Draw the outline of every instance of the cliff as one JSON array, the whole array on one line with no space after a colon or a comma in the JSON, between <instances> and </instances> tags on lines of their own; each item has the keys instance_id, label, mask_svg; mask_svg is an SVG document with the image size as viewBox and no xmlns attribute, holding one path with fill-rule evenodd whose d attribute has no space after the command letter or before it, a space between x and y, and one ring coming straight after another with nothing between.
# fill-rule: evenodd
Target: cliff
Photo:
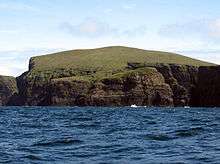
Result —
<instances>
[{"instance_id":1,"label":"cliff","mask_svg":"<svg viewBox=\"0 0 220 164\"><path fill-rule=\"evenodd\" d=\"M193 91L197 84L198 71L198 67L186 65L181 65L171 64L169 65L162 65L156 66L156 67L160 73L164 76L166 83L171 87L173 94L174 107L175 106L192 106L192 97Z\"/></svg>"},{"instance_id":2,"label":"cliff","mask_svg":"<svg viewBox=\"0 0 220 164\"><path fill-rule=\"evenodd\" d=\"M135 69L139 68L140 67L145 67L150 66L157 69L158 72L164 77L165 81L165 83L169 85L172 91L173 97L172 95L173 101L173 105L176 106L192 106L193 104L192 100L193 94L193 92L196 87L197 83L198 71L198 67L196 66L183 65L175 64L154 64L136 63L128 63L129 67Z\"/></svg>"},{"instance_id":3,"label":"cliff","mask_svg":"<svg viewBox=\"0 0 220 164\"><path fill-rule=\"evenodd\" d=\"M194 90L193 101L194 99L193 106L210 107L220 107L220 66L211 66L209 67L199 67L198 76L198 82L196 87Z\"/></svg>"},{"instance_id":4,"label":"cliff","mask_svg":"<svg viewBox=\"0 0 220 164\"><path fill-rule=\"evenodd\" d=\"M198 67L193 66L170 64L158 64L153 66L146 65L145 67L131 67L126 70L101 79L91 79L85 76L74 76L73 72L63 71L67 74L64 75L57 72L49 72L45 73L39 72L37 75L36 72L28 72L17 78L20 95L20 99L21 105L42 105L40 106L49 105L65 105L72 106L76 105L83 106L87 105L106 106L122 106L134 104L138 105L147 106L192 106L192 92L197 85Z\"/></svg>"},{"instance_id":5,"label":"cliff","mask_svg":"<svg viewBox=\"0 0 220 164\"><path fill-rule=\"evenodd\" d=\"M106 48L87 50L79 50L69 51L48 55L31 58L28 71L16 78L19 92L19 94L11 97L10 105L48 106L100 106L128 106L134 104L144 106L211 106L219 101L218 95L218 87L217 83L219 78L219 67L216 67L212 64L193 59L176 54L156 51L148 51L124 47L108 47ZM209 86L213 87L212 91L207 92ZM206 76L214 80L211 81L207 80ZM210 99L204 100L210 95Z\"/></svg>"},{"instance_id":6,"label":"cliff","mask_svg":"<svg viewBox=\"0 0 220 164\"><path fill-rule=\"evenodd\" d=\"M16 79L14 77L4 76L0 76L0 106L3 105L7 105L13 96L18 93L17 85L16 83Z\"/></svg>"},{"instance_id":7,"label":"cliff","mask_svg":"<svg viewBox=\"0 0 220 164\"><path fill-rule=\"evenodd\" d=\"M49 105L65 105L72 106L76 105L83 106L87 105L96 106L122 106L135 104L139 105L160 106L173 106L172 91L169 85L165 83L164 77L154 68L147 67L134 70L129 70L119 73L117 73L111 76L100 79L93 80L82 77L80 78L75 76L63 77L58 74L54 76L57 73L46 74L39 74L43 76L31 75L33 74L29 72L24 74L18 78L18 87L20 91L20 101L22 105L42 105L40 106Z\"/></svg>"},{"instance_id":8,"label":"cliff","mask_svg":"<svg viewBox=\"0 0 220 164\"><path fill-rule=\"evenodd\" d=\"M97 81L93 83L87 81L71 79L58 79L52 80L51 88L51 105L75 105L108 106L123 106L135 104L137 105L160 106L172 106L172 92L169 86L165 82L163 77L156 69L152 68L146 68L142 69L139 69L116 74L110 77Z\"/></svg>"}]
</instances>

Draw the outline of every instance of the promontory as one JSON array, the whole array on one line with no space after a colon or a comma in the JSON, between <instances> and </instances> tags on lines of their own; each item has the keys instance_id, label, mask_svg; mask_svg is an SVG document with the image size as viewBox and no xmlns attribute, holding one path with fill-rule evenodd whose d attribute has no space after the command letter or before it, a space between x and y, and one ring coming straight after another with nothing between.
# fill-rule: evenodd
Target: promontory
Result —
<instances>
[{"instance_id":1,"label":"promontory","mask_svg":"<svg viewBox=\"0 0 220 164\"><path fill-rule=\"evenodd\" d=\"M32 57L29 64L29 70L18 77L12 77L0 76L0 105L39 106L129 106L133 104L140 106L172 106L215 107L220 106L220 66L210 63L194 59L174 53L155 51L150 51L126 47L116 46L114 47L107 47L95 49L75 50L67 51L40 56Z\"/></svg>"}]
</instances>

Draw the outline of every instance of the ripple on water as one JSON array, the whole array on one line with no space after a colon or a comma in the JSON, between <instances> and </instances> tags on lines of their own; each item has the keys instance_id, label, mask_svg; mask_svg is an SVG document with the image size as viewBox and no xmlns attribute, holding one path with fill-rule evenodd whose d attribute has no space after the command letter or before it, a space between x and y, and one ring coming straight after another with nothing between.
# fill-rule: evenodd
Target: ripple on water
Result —
<instances>
[{"instance_id":1,"label":"ripple on water","mask_svg":"<svg viewBox=\"0 0 220 164\"><path fill-rule=\"evenodd\" d=\"M213 162L212 158L211 157L203 156L202 157L198 156L195 156L188 158L188 160L193 161L196 163L209 163Z\"/></svg>"},{"instance_id":2,"label":"ripple on water","mask_svg":"<svg viewBox=\"0 0 220 164\"><path fill-rule=\"evenodd\" d=\"M82 122L86 121L90 121L94 120L90 117L75 117L74 119L74 117L70 119L73 121L82 121Z\"/></svg>"},{"instance_id":3,"label":"ripple on water","mask_svg":"<svg viewBox=\"0 0 220 164\"><path fill-rule=\"evenodd\" d=\"M73 127L83 130L84 129L91 130L95 130L101 127L101 123L97 121L91 122L84 121L80 122L76 124L68 125L69 127Z\"/></svg>"},{"instance_id":4,"label":"ripple on water","mask_svg":"<svg viewBox=\"0 0 220 164\"><path fill-rule=\"evenodd\" d=\"M158 123L157 122L152 120L144 120L143 122L150 125L154 125Z\"/></svg>"},{"instance_id":5,"label":"ripple on water","mask_svg":"<svg viewBox=\"0 0 220 164\"><path fill-rule=\"evenodd\" d=\"M162 141L167 141L175 139L175 138L167 134L148 134L143 137L147 140Z\"/></svg>"},{"instance_id":6,"label":"ripple on water","mask_svg":"<svg viewBox=\"0 0 220 164\"><path fill-rule=\"evenodd\" d=\"M42 160L42 158L36 155L27 155L22 158L25 158L30 160L37 161Z\"/></svg>"},{"instance_id":7,"label":"ripple on water","mask_svg":"<svg viewBox=\"0 0 220 164\"><path fill-rule=\"evenodd\" d=\"M33 146L39 146L46 147L61 146L65 146L78 144L82 144L83 142L83 141L75 139L60 139L62 140L57 140L46 142L39 142L32 145Z\"/></svg>"},{"instance_id":8,"label":"ripple on water","mask_svg":"<svg viewBox=\"0 0 220 164\"><path fill-rule=\"evenodd\" d=\"M94 151L101 150L110 150L122 147L122 145L118 144L110 144L108 145L93 145L87 146L90 148L94 150Z\"/></svg>"},{"instance_id":9,"label":"ripple on water","mask_svg":"<svg viewBox=\"0 0 220 164\"><path fill-rule=\"evenodd\" d=\"M194 128L185 129L177 130L175 131L175 135L181 137L190 137L198 135L204 131L205 129L202 127L196 127Z\"/></svg>"},{"instance_id":10,"label":"ripple on water","mask_svg":"<svg viewBox=\"0 0 220 164\"><path fill-rule=\"evenodd\" d=\"M100 133L101 134L102 134L106 135L115 133L119 131L119 129L117 128L109 128L111 129L107 129Z\"/></svg>"},{"instance_id":11,"label":"ripple on water","mask_svg":"<svg viewBox=\"0 0 220 164\"><path fill-rule=\"evenodd\" d=\"M144 149L138 146L128 147L130 146L126 147L118 148L112 151L112 153L117 153L115 154L119 153L123 153L134 152L140 151L138 152L143 151L144 151Z\"/></svg>"},{"instance_id":12,"label":"ripple on water","mask_svg":"<svg viewBox=\"0 0 220 164\"><path fill-rule=\"evenodd\" d=\"M10 163L11 161L11 159L13 155L8 153L2 152L0 152L0 162L3 163Z\"/></svg>"}]
</instances>

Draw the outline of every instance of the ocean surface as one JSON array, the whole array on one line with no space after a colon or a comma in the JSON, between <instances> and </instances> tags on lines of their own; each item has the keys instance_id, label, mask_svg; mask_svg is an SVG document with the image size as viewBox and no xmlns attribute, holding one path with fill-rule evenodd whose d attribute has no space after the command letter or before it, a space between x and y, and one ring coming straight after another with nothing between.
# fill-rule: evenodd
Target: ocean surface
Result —
<instances>
[{"instance_id":1,"label":"ocean surface","mask_svg":"<svg viewBox=\"0 0 220 164\"><path fill-rule=\"evenodd\" d=\"M0 163L19 163L23 164L30 163L66 163L86 163L90 164L95 163L116 163L120 164L135 163L206 163L220 163L220 109L216 108L192 108L188 109L180 108L132 108L128 107L118 108L86 107L62 107L58 108L52 107L0 107Z\"/></svg>"}]
</instances>

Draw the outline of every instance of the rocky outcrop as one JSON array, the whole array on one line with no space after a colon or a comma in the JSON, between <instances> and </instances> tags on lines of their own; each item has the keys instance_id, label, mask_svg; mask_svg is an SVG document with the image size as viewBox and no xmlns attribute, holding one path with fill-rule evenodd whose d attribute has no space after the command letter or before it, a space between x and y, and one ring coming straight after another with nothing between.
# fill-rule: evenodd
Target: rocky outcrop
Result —
<instances>
[{"instance_id":1,"label":"rocky outcrop","mask_svg":"<svg viewBox=\"0 0 220 164\"><path fill-rule=\"evenodd\" d=\"M197 84L198 68L193 66L183 65L172 64L166 65L162 64L156 66L157 70L163 75L167 84L169 84L173 92L173 96L174 106L191 106L192 102L192 93Z\"/></svg>"},{"instance_id":2,"label":"rocky outcrop","mask_svg":"<svg viewBox=\"0 0 220 164\"><path fill-rule=\"evenodd\" d=\"M0 106L2 106L6 105L11 101L12 97L18 93L17 87L16 80L14 77L2 76L0 76Z\"/></svg>"},{"instance_id":3,"label":"rocky outcrop","mask_svg":"<svg viewBox=\"0 0 220 164\"><path fill-rule=\"evenodd\" d=\"M15 105L34 106L43 106L50 105L50 101L49 97L50 93L49 87L50 81L52 75L51 74L47 74L47 72L36 72L28 71L30 72L26 72L17 78L17 83L19 91L19 97L17 97L17 100L11 105Z\"/></svg>"},{"instance_id":4,"label":"rocky outcrop","mask_svg":"<svg viewBox=\"0 0 220 164\"><path fill-rule=\"evenodd\" d=\"M220 107L220 66L210 66L208 67L199 67L198 80L198 82L195 89L194 88L193 99L193 106L202 107Z\"/></svg>"},{"instance_id":5,"label":"rocky outcrop","mask_svg":"<svg viewBox=\"0 0 220 164\"><path fill-rule=\"evenodd\" d=\"M47 75L36 76L32 76L32 72L25 73L20 77L18 79L18 85L20 92L20 101L24 105L38 105L42 106L47 105L62 106L60 105L71 106L85 106L89 105L94 106L123 106L135 104L137 105L158 106L173 106L172 92L168 84L166 84L164 79L162 75L154 68L143 68L145 69L130 70L107 77L106 78L94 81L89 80L79 79L74 76L58 78L54 78L54 76Z\"/></svg>"},{"instance_id":6,"label":"rocky outcrop","mask_svg":"<svg viewBox=\"0 0 220 164\"><path fill-rule=\"evenodd\" d=\"M138 68L150 66L155 68L162 74L164 78L166 83L169 85L172 90L173 96L173 100L174 106L191 106L192 104L192 93L194 90L196 86L197 82L198 71L198 67L186 65L170 64L155 64L135 63L128 63L128 67L132 69L136 69Z\"/></svg>"},{"instance_id":7,"label":"rocky outcrop","mask_svg":"<svg viewBox=\"0 0 220 164\"><path fill-rule=\"evenodd\" d=\"M166 83L162 75L154 68L145 68L126 73L121 75L116 75L111 78L107 78L101 81L101 83L95 86L91 91L91 103L94 105L103 105L105 106L109 104L116 106L125 106L134 104L142 106L173 106L172 92L170 88Z\"/></svg>"},{"instance_id":8,"label":"rocky outcrop","mask_svg":"<svg viewBox=\"0 0 220 164\"><path fill-rule=\"evenodd\" d=\"M85 106L90 105L89 95L89 91L91 87L92 84L89 81L77 80L70 77L71 78L66 78L52 79L50 84L49 86L50 90L50 94L49 98L51 103L50 105L63 106L74 106L78 105Z\"/></svg>"}]
</instances>

